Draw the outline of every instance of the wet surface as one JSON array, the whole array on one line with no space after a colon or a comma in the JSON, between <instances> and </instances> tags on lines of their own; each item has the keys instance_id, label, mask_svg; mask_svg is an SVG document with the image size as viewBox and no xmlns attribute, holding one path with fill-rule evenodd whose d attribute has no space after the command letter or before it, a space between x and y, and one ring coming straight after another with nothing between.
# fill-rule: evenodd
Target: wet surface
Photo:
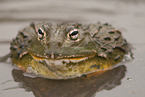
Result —
<instances>
[{"instance_id":1,"label":"wet surface","mask_svg":"<svg viewBox=\"0 0 145 97\"><path fill-rule=\"evenodd\" d=\"M34 92L35 97L59 97L91 97L97 92L99 92L103 90L104 89L110 90L121 84L122 77L123 78L124 78L126 70L126 67L123 65L111 70L110 70L104 73L100 74L96 74L96 76L90 76L92 77L84 76L80 78L65 80L50 80L42 78L32 78L24 76L22 71L13 69L12 73L13 77L16 82L20 82L24 84L22 85L26 90L30 90Z\"/></svg>"},{"instance_id":2,"label":"wet surface","mask_svg":"<svg viewBox=\"0 0 145 97\"><path fill-rule=\"evenodd\" d=\"M19 29L29 25L31 21L32 22L40 22L44 21L53 22L73 22L90 23L94 23L100 21L103 23L107 22L111 24L115 27L119 29L123 32L123 35L133 47L133 51L135 59L131 62L128 62L121 66L114 69L115 70L107 71L110 73L104 73L96 77L91 80L87 79L86 80L82 79L73 80L67 81L59 81L47 80L42 78L38 78L34 79L23 76L21 71L13 69L10 63L0 63L0 97L33 97L34 95L37 97L46 97L52 97L51 95L55 97L69 97L85 97L91 97L89 96L98 97L141 97L145 97L145 76L144 78L145 70L145 36L145 10L144 12L145 6L145 0L62 0L60 1L54 0L0 0L0 30L1 28L0 35L0 57L8 53L9 53L9 43L16 35ZM22 85L26 86L24 90ZM47 92L52 94L48 96ZM24 91L28 89L32 91ZM55 96L58 94L60 96Z\"/></svg>"}]
</instances>

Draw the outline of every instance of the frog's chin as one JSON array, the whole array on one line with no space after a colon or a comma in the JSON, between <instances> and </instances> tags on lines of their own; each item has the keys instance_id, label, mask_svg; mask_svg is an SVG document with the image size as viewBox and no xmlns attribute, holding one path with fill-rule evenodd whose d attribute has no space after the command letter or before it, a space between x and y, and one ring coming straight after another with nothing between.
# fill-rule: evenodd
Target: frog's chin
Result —
<instances>
[{"instance_id":1,"label":"frog's chin","mask_svg":"<svg viewBox=\"0 0 145 97\"><path fill-rule=\"evenodd\" d=\"M87 60L88 58L89 57L84 57L82 58L78 58L74 59L76 58L68 59L60 59L56 60L46 59L43 60L48 64L51 64L60 65L72 63L76 63Z\"/></svg>"}]
</instances>

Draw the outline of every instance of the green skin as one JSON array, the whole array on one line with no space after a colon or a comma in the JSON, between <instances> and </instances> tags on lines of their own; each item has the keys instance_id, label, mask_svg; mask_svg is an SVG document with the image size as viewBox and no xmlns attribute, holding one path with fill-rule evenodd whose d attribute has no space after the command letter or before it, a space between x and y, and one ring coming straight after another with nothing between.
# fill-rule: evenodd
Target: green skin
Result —
<instances>
[{"instance_id":1,"label":"green skin","mask_svg":"<svg viewBox=\"0 0 145 97\"><path fill-rule=\"evenodd\" d=\"M11 56L13 64L14 64L27 72L36 74L37 75L48 78L53 79L67 79L77 77L79 77L85 74L93 73L94 72L111 68L111 67L119 62L123 59L124 55L128 53L128 45L125 39L122 37L121 32L112 27L111 25L98 23L94 24L57 24L43 23L33 24L33 23L28 27L27 27L20 31L19 32L15 39L12 41L10 49L11 49Z\"/></svg>"}]
</instances>

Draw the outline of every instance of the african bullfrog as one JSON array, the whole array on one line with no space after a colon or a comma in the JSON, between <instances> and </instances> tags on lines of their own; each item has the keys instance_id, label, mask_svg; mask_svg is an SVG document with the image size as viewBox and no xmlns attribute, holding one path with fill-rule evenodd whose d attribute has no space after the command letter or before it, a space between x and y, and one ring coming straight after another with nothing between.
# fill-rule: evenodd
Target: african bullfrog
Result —
<instances>
[{"instance_id":1,"label":"african bullfrog","mask_svg":"<svg viewBox=\"0 0 145 97\"><path fill-rule=\"evenodd\" d=\"M27 27L19 31L16 37L12 40L10 49L11 51L11 55L12 63L16 66L20 68L29 73L32 73L39 76L51 79L65 79L77 77L88 74L98 71L105 70L110 68L121 61L124 57L129 51L128 43L126 41L123 37L121 31L120 31L116 29L111 25L107 23L103 24L102 23L90 24L68 23L57 24L45 23L38 23L36 24L32 23Z\"/></svg>"}]
</instances>

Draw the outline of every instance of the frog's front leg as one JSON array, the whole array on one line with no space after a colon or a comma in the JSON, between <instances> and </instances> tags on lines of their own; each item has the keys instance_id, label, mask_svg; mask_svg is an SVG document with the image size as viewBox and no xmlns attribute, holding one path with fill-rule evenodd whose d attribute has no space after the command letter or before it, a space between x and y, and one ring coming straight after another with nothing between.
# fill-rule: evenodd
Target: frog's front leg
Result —
<instances>
[{"instance_id":1,"label":"frog's front leg","mask_svg":"<svg viewBox=\"0 0 145 97\"><path fill-rule=\"evenodd\" d=\"M7 60L11 55L11 53L9 53L4 56L0 57L0 62L6 62Z\"/></svg>"}]
</instances>

